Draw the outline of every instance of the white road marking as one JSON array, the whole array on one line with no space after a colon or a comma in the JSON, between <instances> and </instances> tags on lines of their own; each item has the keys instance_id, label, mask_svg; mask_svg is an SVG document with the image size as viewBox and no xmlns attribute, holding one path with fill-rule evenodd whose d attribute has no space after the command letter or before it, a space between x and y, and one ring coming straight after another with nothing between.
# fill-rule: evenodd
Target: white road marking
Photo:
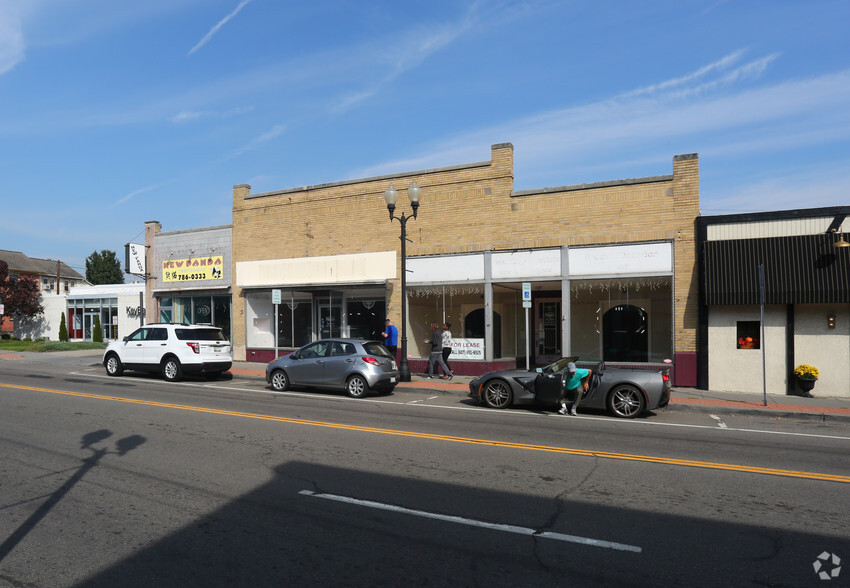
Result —
<instances>
[{"instance_id":1,"label":"white road marking","mask_svg":"<svg viewBox=\"0 0 850 588\"><path fill-rule=\"evenodd\" d=\"M726 430L727 426L725 423L719 416L714 414L710 414L709 416L714 419L718 422L718 427Z\"/></svg>"},{"instance_id":2,"label":"white road marking","mask_svg":"<svg viewBox=\"0 0 850 588\"><path fill-rule=\"evenodd\" d=\"M510 525L491 523L463 517L433 513L382 503L323 493L316 493L308 490L304 490L298 493L307 496L378 509L409 515L501 531L530 536L581 544L590 546L639 553L643 552L641 547L596 539L537 530L529 528Z\"/></svg>"}]
</instances>

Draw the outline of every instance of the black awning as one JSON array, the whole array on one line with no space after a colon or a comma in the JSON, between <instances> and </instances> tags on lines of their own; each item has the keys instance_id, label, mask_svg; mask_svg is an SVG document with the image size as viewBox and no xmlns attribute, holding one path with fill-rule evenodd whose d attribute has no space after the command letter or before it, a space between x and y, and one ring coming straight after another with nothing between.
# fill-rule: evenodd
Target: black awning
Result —
<instances>
[{"instance_id":1,"label":"black awning","mask_svg":"<svg viewBox=\"0 0 850 588\"><path fill-rule=\"evenodd\" d=\"M702 252L706 305L745 305L760 304L758 265L764 265L765 287L765 304L850 303L850 247L835 248L831 245L838 239L838 235L819 234L813 235L703 242Z\"/></svg>"}]
</instances>

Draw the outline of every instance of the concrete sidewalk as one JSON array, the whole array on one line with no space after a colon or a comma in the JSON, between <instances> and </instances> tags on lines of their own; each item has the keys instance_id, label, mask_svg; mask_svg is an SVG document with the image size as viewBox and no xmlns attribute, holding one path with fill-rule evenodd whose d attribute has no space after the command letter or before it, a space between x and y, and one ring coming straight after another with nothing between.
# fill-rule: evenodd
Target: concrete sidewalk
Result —
<instances>
[{"instance_id":1,"label":"concrete sidewalk","mask_svg":"<svg viewBox=\"0 0 850 588\"><path fill-rule=\"evenodd\" d=\"M780 418L811 418L824 421L830 418L850 418L850 397L829 397L816 395L813 399L768 392L766 405L763 394L697 390L692 388L673 388L670 405L671 409L723 413L766 414ZM0 352L0 362L19 360L79 366L99 366L103 354L98 349L62 352ZM470 381L475 378L468 376L456 376L450 380L428 378L421 374L413 374L411 383L399 383L399 388L430 391L434 393L456 395L464 398L468 393ZM237 377L264 380L266 364L247 362L234 362L231 372Z\"/></svg>"}]
</instances>

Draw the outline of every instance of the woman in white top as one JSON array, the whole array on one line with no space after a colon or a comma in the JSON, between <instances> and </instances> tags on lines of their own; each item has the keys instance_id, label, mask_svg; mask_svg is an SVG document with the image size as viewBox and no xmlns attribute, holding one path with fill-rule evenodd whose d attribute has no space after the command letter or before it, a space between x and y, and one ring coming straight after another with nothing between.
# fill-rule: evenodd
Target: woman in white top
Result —
<instances>
[{"instance_id":1,"label":"woman in white top","mask_svg":"<svg viewBox=\"0 0 850 588\"><path fill-rule=\"evenodd\" d=\"M448 358L452 351L452 336L450 331L451 325L450 323L443 323L442 344L442 355L444 363L449 366L450 372L450 378L454 373L448 363Z\"/></svg>"}]
</instances>

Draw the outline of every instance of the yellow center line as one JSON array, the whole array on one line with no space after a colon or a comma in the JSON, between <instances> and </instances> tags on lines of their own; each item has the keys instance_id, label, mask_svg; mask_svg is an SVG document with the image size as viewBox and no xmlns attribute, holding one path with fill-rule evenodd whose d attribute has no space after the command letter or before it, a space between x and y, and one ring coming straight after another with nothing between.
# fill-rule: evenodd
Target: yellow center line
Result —
<instances>
[{"instance_id":1,"label":"yellow center line","mask_svg":"<svg viewBox=\"0 0 850 588\"><path fill-rule=\"evenodd\" d=\"M0 387L111 401L213 414L329 428L351 431L371 433L499 447L611 459L637 461L660 464L781 476L846 483L850 483L850 476L828 474L720 463L663 457L567 448L551 446L472 438L344 424L225 410L102 395L0 383Z\"/></svg>"}]
</instances>

